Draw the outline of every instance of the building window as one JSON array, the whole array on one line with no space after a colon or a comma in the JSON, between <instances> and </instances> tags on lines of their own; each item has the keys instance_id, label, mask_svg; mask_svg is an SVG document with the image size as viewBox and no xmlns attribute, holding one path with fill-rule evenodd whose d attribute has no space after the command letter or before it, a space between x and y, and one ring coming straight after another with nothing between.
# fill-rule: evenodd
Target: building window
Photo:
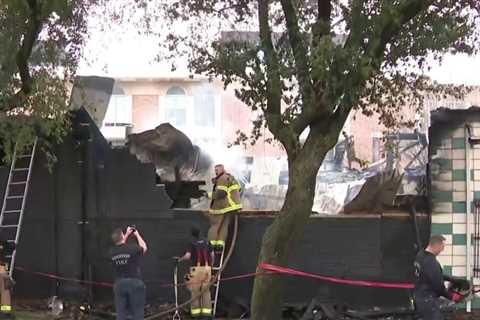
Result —
<instances>
[{"instance_id":1,"label":"building window","mask_svg":"<svg viewBox=\"0 0 480 320\"><path fill-rule=\"evenodd\" d=\"M185 92L182 88L178 87L172 87L167 91L165 107L165 122L169 122L171 124L176 127L184 127L187 122L187 104Z\"/></svg>"},{"instance_id":2,"label":"building window","mask_svg":"<svg viewBox=\"0 0 480 320\"><path fill-rule=\"evenodd\" d=\"M214 95L210 93L200 94L194 96L194 125L201 127L215 127L215 99Z\"/></svg>"},{"instance_id":3,"label":"building window","mask_svg":"<svg viewBox=\"0 0 480 320\"><path fill-rule=\"evenodd\" d=\"M221 145L222 141L221 128L221 113L220 96L210 88L202 86L192 87L188 93L180 87L174 86L167 91L165 96L159 97L160 101L159 114L160 121L170 124L188 136L193 143L201 147L212 147L216 145Z\"/></svg>"},{"instance_id":4,"label":"building window","mask_svg":"<svg viewBox=\"0 0 480 320\"><path fill-rule=\"evenodd\" d=\"M125 95L112 95L110 99L106 114L103 122L105 126L128 126L132 124L132 97Z\"/></svg>"}]
</instances>

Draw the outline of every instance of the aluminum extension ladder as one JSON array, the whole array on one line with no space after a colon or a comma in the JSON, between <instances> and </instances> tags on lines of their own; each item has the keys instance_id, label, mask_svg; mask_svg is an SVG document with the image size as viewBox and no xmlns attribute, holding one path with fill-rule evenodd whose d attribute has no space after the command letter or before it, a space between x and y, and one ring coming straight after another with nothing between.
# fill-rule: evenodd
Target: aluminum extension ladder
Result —
<instances>
[{"instance_id":1,"label":"aluminum extension ladder","mask_svg":"<svg viewBox=\"0 0 480 320\"><path fill-rule=\"evenodd\" d=\"M9 175L4 196L0 219L0 230L2 234L2 240L12 243L18 243L20 235L22 223L29 186L34 158L38 139L35 139L33 144L25 148L25 154L17 155L17 146L15 148L11 163ZM4 261L7 265L9 269L9 275L12 276L15 262L16 250L14 250L12 254L5 257L7 261Z\"/></svg>"},{"instance_id":2,"label":"aluminum extension ladder","mask_svg":"<svg viewBox=\"0 0 480 320\"><path fill-rule=\"evenodd\" d=\"M213 310L212 311L212 317L215 317L216 312L219 293L221 279L221 275L223 266L225 249L225 245L224 244L221 251L214 251L215 255L215 259L214 264L212 267L212 277L216 277L216 281L213 285L214 289L214 299L212 299ZM217 255L220 255L220 259L217 259ZM216 265L217 260L219 261L218 265Z\"/></svg>"}]
</instances>

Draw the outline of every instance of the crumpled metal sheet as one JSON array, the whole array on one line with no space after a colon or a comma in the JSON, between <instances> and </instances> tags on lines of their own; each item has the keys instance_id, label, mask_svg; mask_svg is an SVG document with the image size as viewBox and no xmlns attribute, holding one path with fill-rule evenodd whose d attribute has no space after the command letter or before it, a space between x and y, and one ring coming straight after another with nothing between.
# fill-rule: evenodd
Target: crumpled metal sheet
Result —
<instances>
[{"instance_id":1,"label":"crumpled metal sheet","mask_svg":"<svg viewBox=\"0 0 480 320\"><path fill-rule=\"evenodd\" d=\"M320 214L359 213L380 213L394 206L394 199L400 195L422 196L426 194L426 168L428 160L427 142L424 135L415 132L413 133L399 134L395 145L397 157L390 155L386 155L383 160L371 165L363 170L348 170L342 160L335 158L331 161L326 160L323 165L324 171L318 172L314 204L312 210ZM287 189L286 185L272 185L262 185L246 186L243 200L244 208L251 210L281 210Z\"/></svg>"}]
</instances>

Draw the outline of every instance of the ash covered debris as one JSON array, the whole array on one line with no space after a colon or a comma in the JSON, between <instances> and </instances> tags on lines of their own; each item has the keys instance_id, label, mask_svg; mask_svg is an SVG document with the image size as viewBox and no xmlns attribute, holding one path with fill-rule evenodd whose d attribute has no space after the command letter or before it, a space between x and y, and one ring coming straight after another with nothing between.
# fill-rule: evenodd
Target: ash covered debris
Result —
<instances>
[{"instance_id":1,"label":"ash covered debris","mask_svg":"<svg viewBox=\"0 0 480 320\"><path fill-rule=\"evenodd\" d=\"M179 176L181 180L187 181L206 180L211 174L212 159L197 146L192 144L191 140L182 132L168 123L164 123L153 129L141 133L129 135L127 145L129 149L130 153L134 154L141 162L154 164L158 175L162 181L175 181Z\"/></svg>"},{"instance_id":2,"label":"ash covered debris","mask_svg":"<svg viewBox=\"0 0 480 320\"><path fill-rule=\"evenodd\" d=\"M138 160L144 163L151 163L155 166L157 175L157 184L164 184L168 195L173 201L172 207L180 207L187 208L191 207L191 198L197 199L201 198L203 194L198 186L205 185L212 171L212 159L197 146L193 145L190 139L183 133L168 123L164 123L153 129L137 134L129 135L127 145L130 153L136 156Z\"/></svg>"},{"instance_id":3,"label":"ash covered debris","mask_svg":"<svg viewBox=\"0 0 480 320\"><path fill-rule=\"evenodd\" d=\"M385 143L390 145L389 149L385 150L383 158L361 169L352 169L352 162L357 162L355 154L351 155L353 144L352 137L344 135L344 140L340 141L334 149L329 152L317 176L317 183L313 208L313 212L322 214L357 213L379 213L384 210L395 206L395 199L399 196L409 195L422 197L426 195L427 140L425 135L418 132L412 132L385 136ZM246 185L243 202L245 208L256 210L279 210L283 203L287 188L288 178L288 171L278 180L283 180L281 184Z\"/></svg>"},{"instance_id":4,"label":"ash covered debris","mask_svg":"<svg viewBox=\"0 0 480 320\"><path fill-rule=\"evenodd\" d=\"M286 157L280 157L277 162L267 158L257 157L247 164L243 158L247 158L244 153L237 154L230 149L214 150L206 151L210 146L198 146L184 133L168 123L162 123L154 129L135 134L127 135L127 142L125 146L140 162L154 164L157 175L157 184L165 185L165 189L174 202L173 207L204 209L208 208L208 201L202 197L203 193L200 189L209 190L211 186L210 179L213 173L213 156L216 162L218 154L228 154L231 164L226 167L241 183L243 192L243 208L249 210L279 210L283 203L288 185L288 173L285 169ZM381 207L388 206L393 202L394 195L425 195L425 183L427 156L425 135L418 132L410 132L385 136L385 144L390 145L389 149L385 148L383 157L374 163L368 164L357 157L355 153L355 137L343 133L338 144L328 154L317 177L317 183L313 211L322 214L333 214L363 211L382 211L379 207L370 209L366 195L385 190L375 185L381 183L384 187L388 177L392 179L391 188L398 186L398 191L391 190ZM116 90L113 78L81 77L75 85L72 95L73 105L85 107L94 119L97 126L101 126L111 94ZM128 128L124 128L124 134L129 132ZM355 198L354 204L348 204ZM398 185L392 181L400 181Z\"/></svg>"}]
</instances>

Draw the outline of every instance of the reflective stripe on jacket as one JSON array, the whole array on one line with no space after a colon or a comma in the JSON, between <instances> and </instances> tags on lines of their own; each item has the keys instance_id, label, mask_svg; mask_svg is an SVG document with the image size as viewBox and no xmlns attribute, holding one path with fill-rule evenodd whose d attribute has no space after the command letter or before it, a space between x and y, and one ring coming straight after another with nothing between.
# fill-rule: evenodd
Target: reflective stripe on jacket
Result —
<instances>
[{"instance_id":1,"label":"reflective stripe on jacket","mask_svg":"<svg viewBox=\"0 0 480 320\"><path fill-rule=\"evenodd\" d=\"M212 194L212 201L211 201L209 213L214 214L222 214L241 209L240 196L241 186L231 174L227 173L223 173L223 174L216 178L215 183Z\"/></svg>"}]
</instances>

